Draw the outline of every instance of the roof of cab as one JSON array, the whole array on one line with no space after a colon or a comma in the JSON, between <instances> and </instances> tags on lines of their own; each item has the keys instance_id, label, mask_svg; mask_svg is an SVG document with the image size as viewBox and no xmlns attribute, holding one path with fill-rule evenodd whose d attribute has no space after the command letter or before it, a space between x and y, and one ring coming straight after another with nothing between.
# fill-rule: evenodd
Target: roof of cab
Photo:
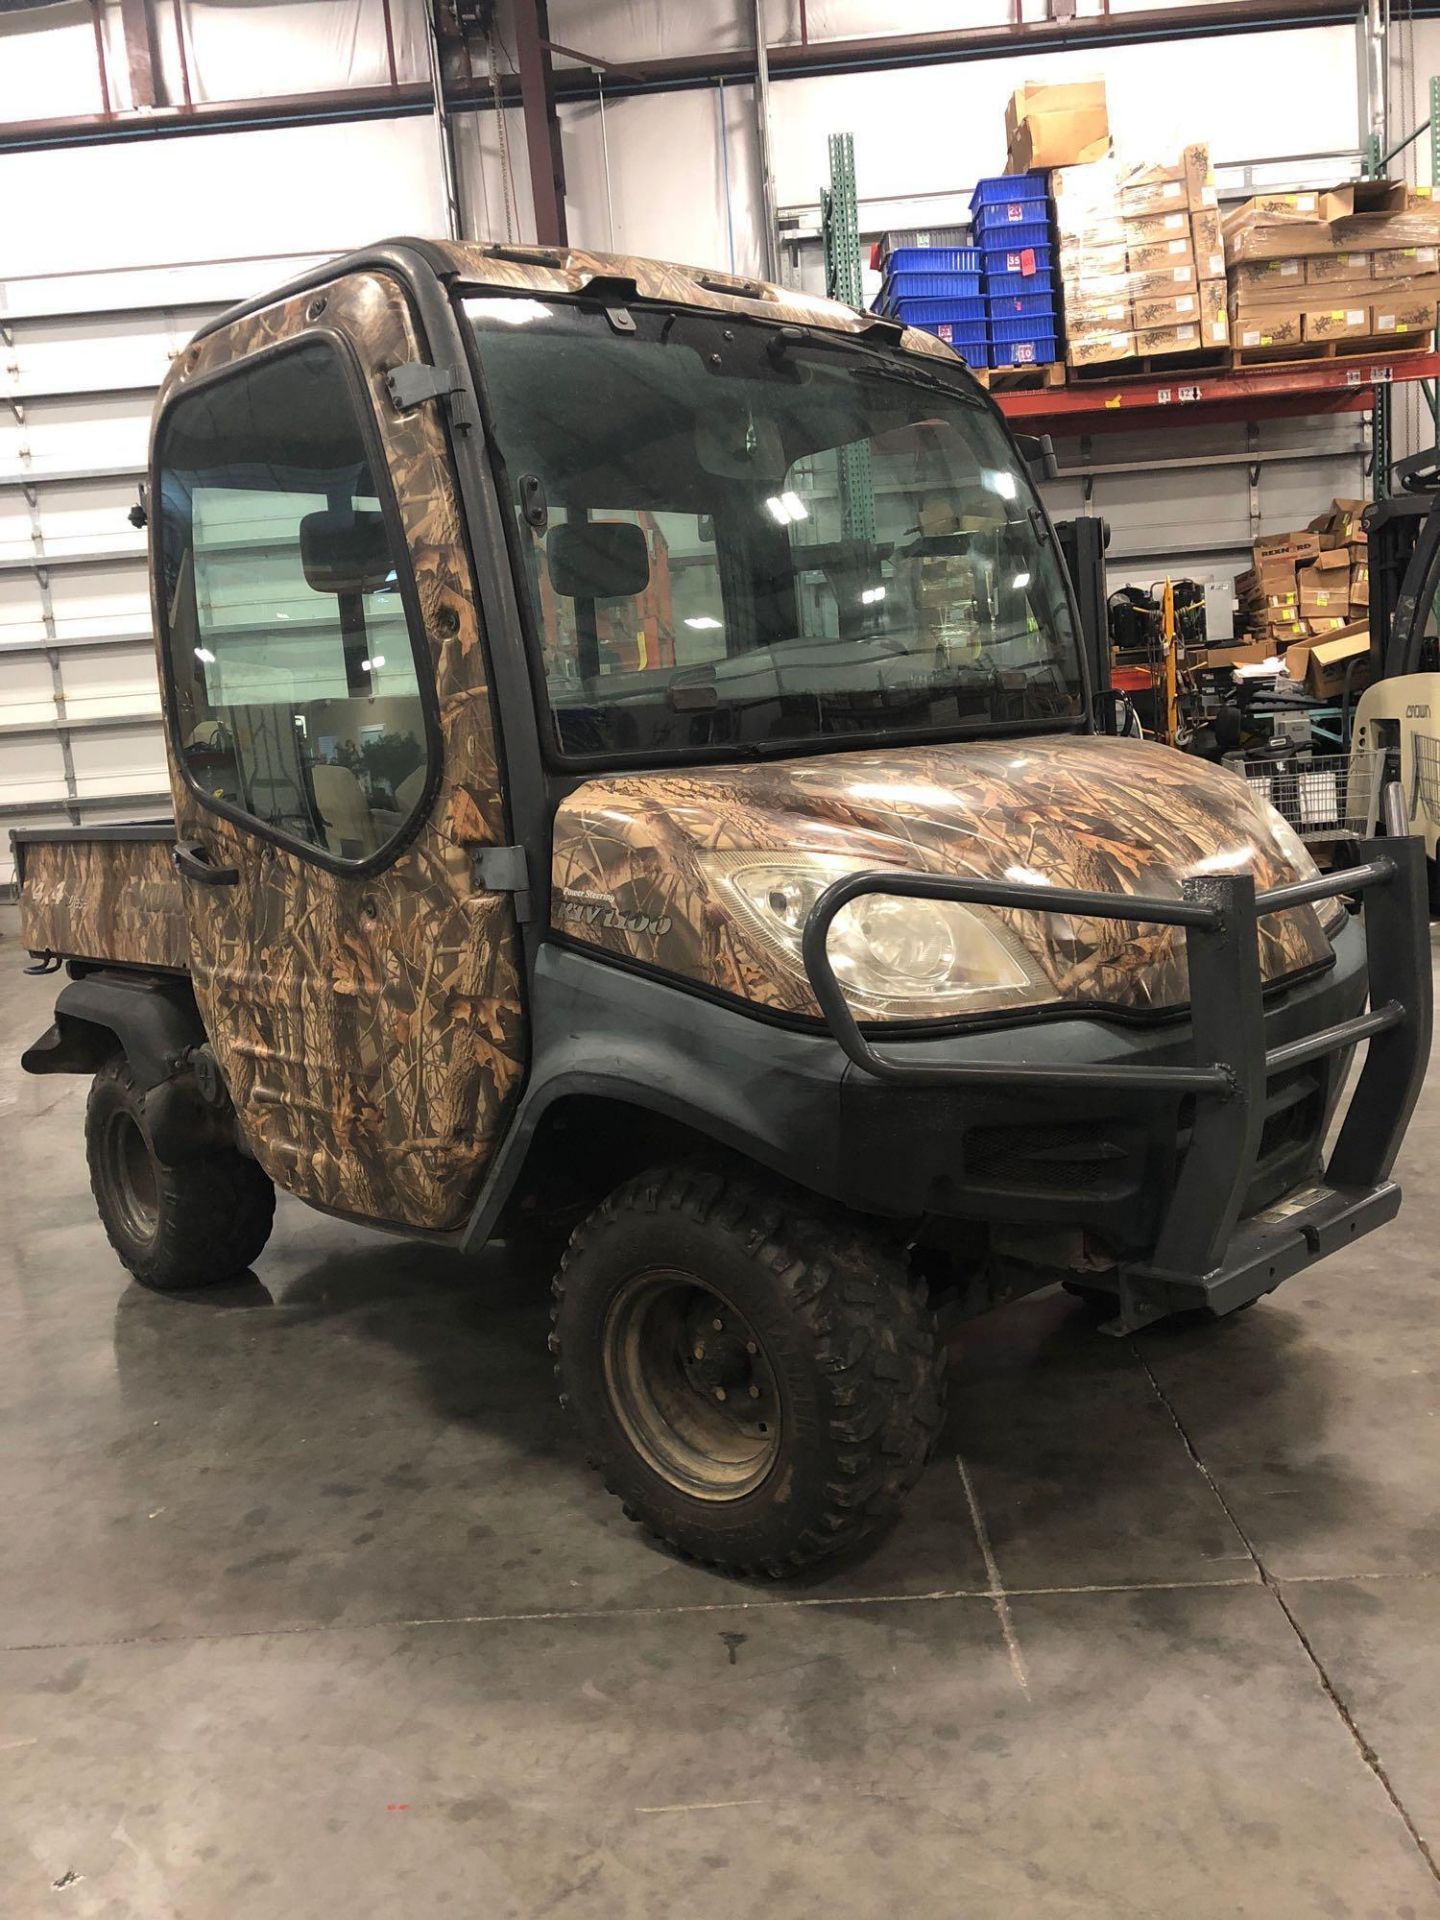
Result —
<instances>
[{"instance_id":1,"label":"roof of cab","mask_svg":"<svg viewBox=\"0 0 1440 1920\"><path fill-rule=\"evenodd\" d=\"M858 335L874 324L875 316L823 297L726 272L627 255L596 253L581 249L440 241L427 243L427 252L445 257L460 281L480 287L555 294L584 292L599 280L631 284L639 298L667 301L698 308L738 313ZM954 362L959 356L934 335L906 327L899 342L905 350Z\"/></svg>"},{"instance_id":2,"label":"roof of cab","mask_svg":"<svg viewBox=\"0 0 1440 1920\"><path fill-rule=\"evenodd\" d=\"M631 297L826 329L858 337L880 325L892 341L896 323L804 291L721 271L627 255L597 253L574 248L406 238L387 241L314 267L280 287L240 303L204 323L192 338L197 341L295 294L322 286L350 272L381 270L414 272L420 262L440 279L473 288L576 295L613 283L615 303ZM963 359L935 335L905 326L895 342L904 351L964 367Z\"/></svg>"}]
</instances>

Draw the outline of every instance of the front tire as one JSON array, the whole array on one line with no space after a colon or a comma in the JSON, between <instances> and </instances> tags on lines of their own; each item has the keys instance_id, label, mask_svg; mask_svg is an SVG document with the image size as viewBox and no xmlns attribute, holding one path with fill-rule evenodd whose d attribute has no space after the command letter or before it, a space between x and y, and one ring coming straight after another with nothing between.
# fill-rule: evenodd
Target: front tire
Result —
<instances>
[{"instance_id":1,"label":"front tire","mask_svg":"<svg viewBox=\"0 0 1440 1920\"><path fill-rule=\"evenodd\" d=\"M841 1212L797 1211L788 1196L756 1179L682 1168L656 1171L628 1182L575 1230L554 1286L552 1346L562 1395L593 1464L630 1515L684 1555L736 1574L779 1578L874 1542L893 1524L936 1443L943 1417L945 1370L923 1288L911 1278L902 1251Z\"/></svg>"},{"instance_id":2,"label":"front tire","mask_svg":"<svg viewBox=\"0 0 1440 1920\"><path fill-rule=\"evenodd\" d=\"M87 1104L85 1132L92 1190L106 1235L122 1263L140 1283L163 1292L232 1280L245 1271L262 1250L271 1232L275 1200L273 1185L258 1164L233 1149L213 1150L177 1165L164 1165L156 1155L127 1059L117 1054L96 1074Z\"/></svg>"}]
</instances>

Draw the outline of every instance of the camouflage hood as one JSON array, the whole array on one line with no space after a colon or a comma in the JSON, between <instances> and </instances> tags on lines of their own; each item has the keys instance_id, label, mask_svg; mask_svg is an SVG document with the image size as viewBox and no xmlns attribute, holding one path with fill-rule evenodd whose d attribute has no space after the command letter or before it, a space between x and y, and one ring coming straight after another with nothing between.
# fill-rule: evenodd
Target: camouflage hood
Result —
<instances>
[{"instance_id":1,"label":"camouflage hood","mask_svg":"<svg viewBox=\"0 0 1440 1920\"><path fill-rule=\"evenodd\" d=\"M817 1011L807 982L775 958L731 912L714 880L713 854L809 851L876 866L1175 898L1187 876L1251 870L1260 889L1297 877L1241 778L1162 747L1090 737L1064 737L829 754L785 761L601 778L586 783L564 801L556 822L553 920L570 937L767 1007L802 1013ZM1187 989L1183 933L1149 925L1007 911L999 915L1051 986L1055 1003L1155 1012L1185 1004ZM1262 975L1270 983L1328 960L1331 951L1312 907L1304 907L1262 922Z\"/></svg>"}]
</instances>

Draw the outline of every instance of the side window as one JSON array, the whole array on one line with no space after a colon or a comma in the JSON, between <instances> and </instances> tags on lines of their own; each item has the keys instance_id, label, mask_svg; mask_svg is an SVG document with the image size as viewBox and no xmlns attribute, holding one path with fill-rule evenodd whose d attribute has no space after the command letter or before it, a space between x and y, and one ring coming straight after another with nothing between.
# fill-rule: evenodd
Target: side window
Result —
<instances>
[{"instance_id":1,"label":"side window","mask_svg":"<svg viewBox=\"0 0 1440 1920\"><path fill-rule=\"evenodd\" d=\"M178 400L166 418L159 454L160 528L167 643L174 693L177 752L200 790L281 834L348 862L364 861L396 837L420 804L427 773L427 723L400 583L409 558L389 533L354 398L335 349L313 340L238 371Z\"/></svg>"}]
</instances>

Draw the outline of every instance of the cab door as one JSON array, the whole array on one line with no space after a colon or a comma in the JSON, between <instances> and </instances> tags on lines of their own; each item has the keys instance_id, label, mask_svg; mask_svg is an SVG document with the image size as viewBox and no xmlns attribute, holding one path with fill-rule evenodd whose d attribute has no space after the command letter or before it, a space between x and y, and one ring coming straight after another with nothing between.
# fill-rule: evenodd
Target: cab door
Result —
<instances>
[{"instance_id":1,"label":"cab door","mask_svg":"<svg viewBox=\"0 0 1440 1920\"><path fill-rule=\"evenodd\" d=\"M434 402L401 412L386 391L385 371L423 357L401 285L383 273L360 273L238 319L190 347L163 389L152 453L152 591L167 703L180 872L184 875L196 1001L254 1155L279 1186L319 1206L362 1218L440 1230L463 1220L499 1138L522 1072L526 1041L520 950L511 897L479 886L478 852L506 839L499 759L486 653L445 428Z\"/></svg>"}]
</instances>

